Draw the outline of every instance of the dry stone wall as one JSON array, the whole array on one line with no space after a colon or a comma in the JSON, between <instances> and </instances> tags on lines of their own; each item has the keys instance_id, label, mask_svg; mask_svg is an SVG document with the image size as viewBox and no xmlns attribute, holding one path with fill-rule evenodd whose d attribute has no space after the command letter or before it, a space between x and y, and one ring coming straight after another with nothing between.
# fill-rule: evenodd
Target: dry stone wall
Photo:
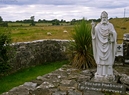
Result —
<instances>
[{"instance_id":1,"label":"dry stone wall","mask_svg":"<svg viewBox=\"0 0 129 95\"><path fill-rule=\"evenodd\" d=\"M56 61L65 60L67 59L66 52L67 46L69 42L68 40L58 40L55 39L51 40L38 40L30 42L23 42L15 43L11 44L12 48L12 54L10 54L14 56L12 58L10 64L12 68L12 70L10 71L14 72L20 69L22 69L30 66L34 66L40 64L42 64L46 62L51 62Z\"/></svg>"}]
</instances>

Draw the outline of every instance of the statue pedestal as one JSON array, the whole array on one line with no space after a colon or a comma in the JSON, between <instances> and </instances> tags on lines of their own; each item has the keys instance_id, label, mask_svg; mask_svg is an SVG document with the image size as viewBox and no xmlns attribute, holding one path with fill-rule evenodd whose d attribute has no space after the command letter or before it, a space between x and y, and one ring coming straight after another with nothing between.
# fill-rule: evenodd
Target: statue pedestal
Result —
<instances>
[{"instance_id":1,"label":"statue pedestal","mask_svg":"<svg viewBox=\"0 0 129 95\"><path fill-rule=\"evenodd\" d=\"M95 73L95 77L91 80L95 82L100 82L113 83L115 82L115 75L108 75L102 76Z\"/></svg>"},{"instance_id":2,"label":"statue pedestal","mask_svg":"<svg viewBox=\"0 0 129 95\"><path fill-rule=\"evenodd\" d=\"M94 80L100 82L105 82L103 81L107 82L111 82L115 81L115 75L113 74L113 70L112 65L99 65L101 64L97 65L97 70L95 74Z\"/></svg>"}]
</instances>

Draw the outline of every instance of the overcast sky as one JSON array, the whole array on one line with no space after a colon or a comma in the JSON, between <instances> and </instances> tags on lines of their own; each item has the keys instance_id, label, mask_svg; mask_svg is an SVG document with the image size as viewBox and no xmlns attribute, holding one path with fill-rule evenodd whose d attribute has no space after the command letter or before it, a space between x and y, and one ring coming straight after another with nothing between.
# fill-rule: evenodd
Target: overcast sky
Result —
<instances>
[{"instance_id":1,"label":"overcast sky","mask_svg":"<svg viewBox=\"0 0 129 95\"><path fill-rule=\"evenodd\" d=\"M107 11L110 19L112 16L112 18L119 17L119 18L124 17L124 9L125 11L125 17L129 17L129 1L127 0L0 0L0 16L2 16L3 20L6 21L12 21L28 19L32 16L35 16L35 20L42 19L50 20L55 19L59 19L59 20L63 19L69 21L67 20L77 19L81 19L84 17L87 19L96 19L100 18L100 15L102 11Z\"/></svg>"}]
</instances>

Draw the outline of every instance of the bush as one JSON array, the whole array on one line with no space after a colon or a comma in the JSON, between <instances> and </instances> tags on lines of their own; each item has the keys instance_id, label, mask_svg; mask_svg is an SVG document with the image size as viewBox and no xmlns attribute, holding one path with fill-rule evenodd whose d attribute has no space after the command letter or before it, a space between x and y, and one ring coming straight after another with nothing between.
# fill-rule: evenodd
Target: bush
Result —
<instances>
[{"instance_id":1,"label":"bush","mask_svg":"<svg viewBox=\"0 0 129 95\"><path fill-rule=\"evenodd\" d=\"M96 64L93 58L92 50L92 46L91 31L91 26L88 26L90 25L86 23L85 19L83 19L81 23L79 25L75 26L74 31L72 35L72 37L75 42L73 44L72 42L73 49L75 52L75 54L73 58L72 63L73 66L78 68L80 69L84 69L91 68L96 66Z\"/></svg>"},{"instance_id":2,"label":"bush","mask_svg":"<svg viewBox=\"0 0 129 95\"><path fill-rule=\"evenodd\" d=\"M2 22L1 21L0 26L4 27L8 27L8 22Z\"/></svg>"},{"instance_id":3,"label":"bush","mask_svg":"<svg viewBox=\"0 0 129 95\"><path fill-rule=\"evenodd\" d=\"M8 52L10 49L10 48L9 44L11 40L10 35L10 33L9 32L5 32L1 31L3 32L0 31L0 75L5 73L10 67L8 63L9 61L9 56L10 56Z\"/></svg>"}]
</instances>

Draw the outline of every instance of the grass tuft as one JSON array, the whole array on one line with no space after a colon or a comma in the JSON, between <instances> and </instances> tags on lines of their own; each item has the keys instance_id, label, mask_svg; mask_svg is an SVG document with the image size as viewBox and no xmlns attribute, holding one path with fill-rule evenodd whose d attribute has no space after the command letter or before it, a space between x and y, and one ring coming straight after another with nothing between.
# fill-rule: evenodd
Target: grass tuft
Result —
<instances>
[{"instance_id":1,"label":"grass tuft","mask_svg":"<svg viewBox=\"0 0 129 95\"><path fill-rule=\"evenodd\" d=\"M72 35L72 37L75 41L75 44L73 44L74 46L73 45L75 52L76 50L76 53L74 57L72 62L73 66L78 68L81 69L86 69L91 68L96 66L96 64L93 58L92 51L92 45L90 44L92 44L91 40L92 42L91 37L91 26L89 26L89 23L88 25L84 19L83 19L81 23L79 25L75 26L75 30Z\"/></svg>"}]
</instances>

